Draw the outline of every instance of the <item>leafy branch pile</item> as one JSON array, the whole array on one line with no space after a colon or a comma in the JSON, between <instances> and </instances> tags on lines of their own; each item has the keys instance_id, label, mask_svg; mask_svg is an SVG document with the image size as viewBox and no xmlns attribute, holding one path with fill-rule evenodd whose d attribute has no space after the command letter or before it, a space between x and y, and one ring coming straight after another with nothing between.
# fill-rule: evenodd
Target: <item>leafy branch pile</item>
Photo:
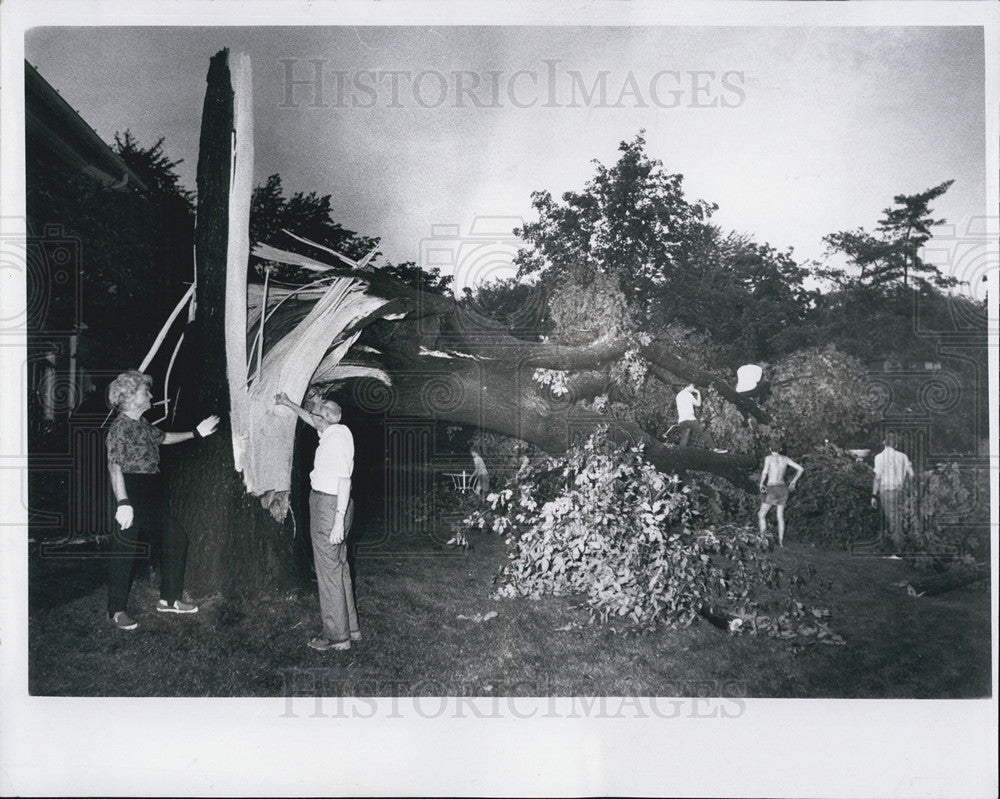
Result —
<instances>
[{"instance_id":1,"label":"leafy branch pile","mask_svg":"<svg viewBox=\"0 0 1000 799\"><path fill-rule=\"evenodd\" d=\"M984 470L963 469L953 462L939 464L916 475L915 484L907 497L904 521L904 553L925 565L938 566L961 557L988 559L989 532L986 524L969 525L970 519L982 520L987 517L988 509L976 507L988 497L988 473Z\"/></svg>"},{"instance_id":2,"label":"leafy branch pile","mask_svg":"<svg viewBox=\"0 0 1000 799\"><path fill-rule=\"evenodd\" d=\"M879 529L879 515L871 506L872 470L849 453L833 444L825 443L798 459L805 471L789 502L787 514L796 539L826 546L845 548L852 542L869 541L877 537Z\"/></svg>"},{"instance_id":3,"label":"leafy branch pile","mask_svg":"<svg viewBox=\"0 0 1000 799\"><path fill-rule=\"evenodd\" d=\"M536 464L514 484L489 497L491 508L473 514L468 521L473 526L505 535L510 559L497 576L496 596L539 598L546 595L584 595L594 621L616 621L647 630L657 625L688 626L700 615L741 620L730 628L738 630L743 620L755 620L743 628L752 632L767 626L756 618L770 616L771 608L762 601L778 589L778 571L768 554L768 540L752 528L728 524L694 528L700 514L686 485L657 471L642 458L640 448L618 446L608 440L606 429L601 429L560 458L548 458ZM774 630L798 630L798 623L782 627L775 621Z\"/></svg>"}]
</instances>

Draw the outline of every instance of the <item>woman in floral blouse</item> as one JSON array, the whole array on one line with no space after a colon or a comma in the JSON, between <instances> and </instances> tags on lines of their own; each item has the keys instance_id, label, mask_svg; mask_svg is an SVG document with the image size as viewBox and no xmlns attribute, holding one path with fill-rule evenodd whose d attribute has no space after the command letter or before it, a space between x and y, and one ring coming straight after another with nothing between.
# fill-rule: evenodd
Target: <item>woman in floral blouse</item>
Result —
<instances>
[{"instance_id":1,"label":"woman in floral blouse","mask_svg":"<svg viewBox=\"0 0 1000 799\"><path fill-rule=\"evenodd\" d=\"M116 520L119 526L111 545L108 582L108 616L119 629L134 630L138 625L125 611L131 584L135 555L142 551L137 543L139 530L162 536L161 595L156 609L161 612L195 613L199 608L181 600L187 545L185 532L163 524L163 494L159 471L159 447L213 434L219 422L218 416L207 417L192 432L164 433L141 417L151 406L151 377L141 372L132 369L118 376L108 388L108 404L120 411L111 424L106 438L109 470L113 492L117 501Z\"/></svg>"}]
</instances>

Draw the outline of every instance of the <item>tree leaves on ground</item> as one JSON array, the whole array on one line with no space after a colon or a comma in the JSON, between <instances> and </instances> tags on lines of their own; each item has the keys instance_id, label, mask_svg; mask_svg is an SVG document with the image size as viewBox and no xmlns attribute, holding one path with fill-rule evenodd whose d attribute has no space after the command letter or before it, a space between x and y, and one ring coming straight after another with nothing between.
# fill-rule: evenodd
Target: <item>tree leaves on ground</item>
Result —
<instances>
[{"instance_id":1,"label":"tree leaves on ground","mask_svg":"<svg viewBox=\"0 0 1000 799\"><path fill-rule=\"evenodd\" d=\"M538 598L549 595L583 595L593 620L603 623L619 620L634 628L650 629L659 625L688 626L704 612L744 620L774 615L776 609L767 603L778 588L778 571L768 553L769 541L753 527L736 524L699 525L699 512L692 499L692 490L675 476L664 476L642 458L640 448L614 445L603 428L559 458L548 458L536 463L514 483L488 498L492 508L471 514L469 525L505 535L510 561L497 576L496 596ZM797 637L800 624L783 626ZM757 631L756 621L746 624L745 631Z\"/></svg>"}]
</instances>

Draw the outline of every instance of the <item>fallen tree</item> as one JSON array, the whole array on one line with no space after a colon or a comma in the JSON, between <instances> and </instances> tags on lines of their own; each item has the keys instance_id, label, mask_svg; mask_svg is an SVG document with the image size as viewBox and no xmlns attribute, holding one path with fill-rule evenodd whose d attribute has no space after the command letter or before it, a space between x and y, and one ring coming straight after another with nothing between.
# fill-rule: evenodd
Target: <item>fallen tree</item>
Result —
<instances>
[{"instance_id":1,"label":"fallen tree","mask_svg":"<svg viewBox=\"0 0 1000 799\"><path fill-rule=\"evenodd\" d=\"M208 75L198 163L197 300L187 359L185 396L193 400L181 418L213 410L227 417L218 435L200 447L184 449L170 473L168 488L174 521L187 527L191 539L188 586L194 594L258 592L280 569L289 545L273 534L288 515L295 427L269 407L272 394L282 390L299 402L310 388L334 394L343 404L381 413L447 421L486 429L527 441L555 455L604 424L613 439L643 444L645 457L662 472L708 471L748 489L755 462L748 456L664 445L639 426L578 406L577 400L605 388L601 374L569 381L567 391L557 395L533 378L539 368L579 373L605 366L635 351L665 379L713 386L746 413L764 421L766 414L717 377L687 364L662 343L609 336L575 347L516 338L501 325L450 297L417 289L366 265L345 269L342 257L317 245L315 257L306 257L270 245L255 252L266 261L304 266L320 276L308 288L246 286L252 137L249 64L244 56L231 73L227 50L213 57ZM335 293L368 297L349 312L318 318L317 311Z\"/></svg>"},{"instance_id":2,"label":"fallen tree","mask_svg":"<svg viewBox=\"0 0 1000 799\"><path fill-rule=\"evenodd\" d=\"M577 347L514 338L497 323L470 310L453 299L420 291L374 271L351 272L270 247L259 252L280 263L301 264L307 261L317 270L326 269L330 280L353 275L365 284L365 292L386 302L378 316L367 318L356 347L343 361L382 372L389 376L389 384L376 390L377 400L366 400L372 390L352 390L334 376L314 378L313 387L327 391L336 389L345 403L392 414L438 419L482 428L530 442L553 454L563 453L577 437L588 435L599 425L609 425L614 436L644 445L649 460L659 469L671 473L692 470L712 472L742 487L750 487L749 474L756 462L746 456L689 447L666 447L638 426L577 406L576 401L593 393L601 377L569 383L567 392L556 396L532 379L536 368L575 372L606 366L634 348L652 364L685 380L724 388L719 392L739 399L734 390L719 379L685 363L661 344L645 344L622 337L605 338ZM269 323L277 322L282 330L293 329L316 300L307 296L284 301ZM768 416L749 401L741 401L742 408L761 419Z\"/></svg>"}]
</instances>

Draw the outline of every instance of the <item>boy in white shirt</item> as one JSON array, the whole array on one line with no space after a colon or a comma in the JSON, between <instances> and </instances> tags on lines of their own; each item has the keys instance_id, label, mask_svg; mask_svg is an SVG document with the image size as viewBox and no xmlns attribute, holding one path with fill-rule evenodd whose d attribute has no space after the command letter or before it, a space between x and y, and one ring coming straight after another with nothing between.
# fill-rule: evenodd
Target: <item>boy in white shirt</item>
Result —
<instances>
[{"instance_id":1,"label":"boy in white shirt","mask_svg":"<svg viewBox=\"0 0 1000 799\"><path fill-rule=\"evenodd\" d=\"M306 423L318 431L320 439L310 477L312 489L310 493L310 527L319 591L323 633L307 642L311 648L321 651L350 649L351 643L361 638L347 557L346 538L353 520L353 502L351 498L351 480L354 462L354 442L350 429L341 423L341 407L333 400L320 400L313 414L292 402L284 392L275 396L275 402L291 409Z\"/></svg>"},{"instance_id":2,"label":"boy in white shirt","mask_svg":"<svg viewBox=\"0 0 1000 799\"><path fill-rule=\"evenodd\" d=\"M689 384L676 394L675 400L678 416L678 422L677 427L680 431L680 446L685 448L688 444L693 431L697 440L702 439L707 447L719 453L726 453L725 449L716 448L714 440L710 432L705 429L696 417L694 408L701 406L702 402L700 393L694 384Z\"/></svg>"}]
</instances>

